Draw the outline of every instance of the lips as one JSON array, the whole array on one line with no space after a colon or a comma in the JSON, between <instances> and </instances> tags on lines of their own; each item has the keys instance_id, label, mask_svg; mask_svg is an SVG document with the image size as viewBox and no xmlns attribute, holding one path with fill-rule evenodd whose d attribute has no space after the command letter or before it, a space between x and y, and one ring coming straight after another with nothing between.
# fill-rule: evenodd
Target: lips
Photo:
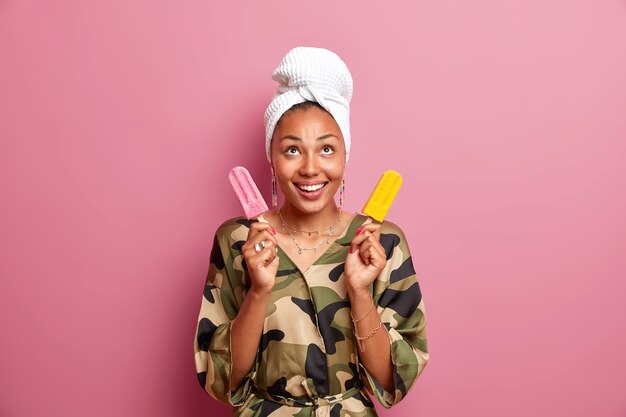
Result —
<instances>
[{"instance_id":1,"label":"lips","mask_svg":"<svg viewBox=\"0 0 626 417\"><path fill-rule=\"evenodd\" d=\"M300 183L293 183L295 187L298 191L300 195L309 200L313 200L319 198L322 194L328 182L323 182L319 183L310 184Z\"/></svg>"},{"instance_id":2,"label":"lips","mask_svg":"<svg viewBox=\"0 0 626 417\"><path fill-rule=\"evenodd\" d=\"M297 186L296 187L305 192L313 192L318 190L324 187L327 183L307 184L303 184L293 183Z\"/></svg>"}]
</instances>

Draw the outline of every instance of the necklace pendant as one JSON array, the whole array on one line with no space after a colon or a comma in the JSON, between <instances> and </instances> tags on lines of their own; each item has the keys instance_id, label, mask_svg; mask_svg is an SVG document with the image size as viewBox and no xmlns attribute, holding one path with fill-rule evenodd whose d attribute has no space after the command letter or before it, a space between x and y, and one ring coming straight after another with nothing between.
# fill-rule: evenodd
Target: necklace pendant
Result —
<instances>
[{"instance_id":1,"label":"necklace pendant","mask_svg":"<svg viewBox=\"0 0 626 417\"><path fill-rule=\"evenodd\" d=\"M299 247L298 252L298 254L302 254L302 251Z\"/></svg>"},{"instance_id":2,"label":"necklace pendant","mask_svg":"<svg viewBox=\"0 0 626 417\"><path fill-rule=\"evenodd\" d=\"M329 236L326 240L326 244L329 244L330 237L329 239Z\"/></svg>"},{"instance_id":3,"label":"necklace pendant","mask_svg":"<svg viewBox=\"0 0 626 417\"><path fill-rule=\"evenodd\" d=\"M311 232L308 232L308 236L311 236Z\"/></svg>"}]
</instances>

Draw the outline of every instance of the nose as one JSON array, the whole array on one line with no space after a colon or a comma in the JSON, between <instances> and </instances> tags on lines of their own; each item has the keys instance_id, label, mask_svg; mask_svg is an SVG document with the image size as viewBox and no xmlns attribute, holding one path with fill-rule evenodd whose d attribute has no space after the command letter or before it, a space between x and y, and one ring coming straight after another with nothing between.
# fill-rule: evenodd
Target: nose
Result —
<instances>
[{"instance_id":1,"label":"nose","mask_svg":"<svg viewBox=\"0 0 626 417\"><path fill-rule=\"evenodd\" d=\"M307 155L302 159L302 163L299 171L300 175L305 176L315 176L319 174L320 170L319 161L316 155Z\"/></svg>"}]
</instances>

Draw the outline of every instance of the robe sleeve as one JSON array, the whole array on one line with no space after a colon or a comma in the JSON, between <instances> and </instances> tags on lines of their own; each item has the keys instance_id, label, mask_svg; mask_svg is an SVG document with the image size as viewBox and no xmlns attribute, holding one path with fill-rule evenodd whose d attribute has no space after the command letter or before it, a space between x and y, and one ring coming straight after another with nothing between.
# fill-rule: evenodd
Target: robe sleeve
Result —
<instances>
[{"instance_id":1,"label":"robe sleeve","mask_svg":"<svg viewBox=\"0 0 626 417\"><path fill-rule=\"evenodd\" d=\"M377 399L383 407L390 408L403 399L421 374L428 362L429 358L427 345L425 308L418 280L413 265L407 241L402 231L395 224L385 221L381 230L381 243L387 254L387 264L372 286L373 298L382 321L388 331L390 346L394 388L392 392L386 391L365 368L361 363L360 372L366 387Z\"/></svg>"},{"instance_id":2,"label":"robe sleeve","mask_svg":"<svg viewBox=\"0 0 626 417\"><path fill-rule=\"evenodd\" d=\"M211 252L209 268L204 288L194 341L194 352L197 377L200 384L207 393L219 401L236 406L243 404L251 389L252 381L255 375L256 363L244 378L240 386L232 391L230 389L232 367L231 346L231 322L236 316L243 299L245 274L242 264L242 253L232 247L237 247L238 243L233 244L228 235L228 227L222 225L216 233Z\"/></svg>"}]
</instances>

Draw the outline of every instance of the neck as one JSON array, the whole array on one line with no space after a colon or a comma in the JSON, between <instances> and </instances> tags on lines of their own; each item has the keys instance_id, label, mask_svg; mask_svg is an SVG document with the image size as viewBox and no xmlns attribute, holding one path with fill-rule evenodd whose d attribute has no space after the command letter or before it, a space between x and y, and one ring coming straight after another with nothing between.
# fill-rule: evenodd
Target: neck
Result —
<instances>
[{"instance_id":1,"label":"neck","mask_svg":"<svg viewBox=\"0 0 626 417\"><path fill-rule=\"evenodd\" d=\"M286 201L280 211L286 223L290 226L299 229L312 231L326 228L337 223L337 218L339 214L339 209L334 202L328 205L318 212L312 213L303 212L287 202Z\"/></svg>"}]
</instances>

